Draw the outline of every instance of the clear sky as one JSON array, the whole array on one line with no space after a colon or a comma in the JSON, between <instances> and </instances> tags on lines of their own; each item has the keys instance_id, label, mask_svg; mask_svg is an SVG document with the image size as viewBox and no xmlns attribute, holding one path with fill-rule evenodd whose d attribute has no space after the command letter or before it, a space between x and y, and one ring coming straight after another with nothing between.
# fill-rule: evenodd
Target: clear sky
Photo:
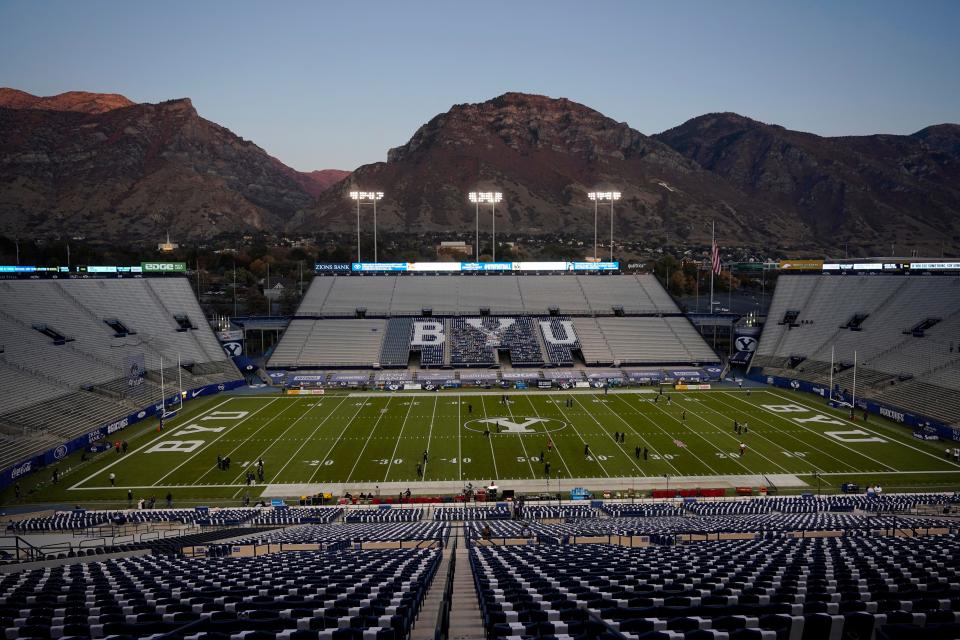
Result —
<instances>
[{"instance_id":1,"label":"clear sky","mask_svg":"<svg viewBox=\"0 0 960 640\"><path fill-rule=\"evenodd\" d=\"M403 144L422 123L456 103L484 101L507 91L540 93L579 101L650 135L711 111L733 111L764 121L825 135L913 132L929 124L960 121L960 1L705 1L665 0L661 2L578 0L461 2L456 0L365 2L121 1L0 0L0 84L43 96L73 90L121 93L140 103L189 96L201 115L231 129L297 169L344 168L385 160L387 148Z\"/></svg>"}]
</instances>

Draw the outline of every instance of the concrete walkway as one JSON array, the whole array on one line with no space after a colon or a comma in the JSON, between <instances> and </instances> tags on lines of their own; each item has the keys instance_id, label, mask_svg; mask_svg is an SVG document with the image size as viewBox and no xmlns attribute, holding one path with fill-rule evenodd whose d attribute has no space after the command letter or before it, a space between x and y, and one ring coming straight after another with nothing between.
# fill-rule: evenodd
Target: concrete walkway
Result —
<instances>
[{"instance_id":1,"label":"concrete walkway","mask_svg":"<svg viewBox=\"0 0 960 640\"><path fill-rule=\"evenodd\" d=\"M566 492L575 487L583 487L593 491L607 490L622 491L632 489L649 492L654 489L713 488L734 488L744 486L773 486L780 488L809 486L794 474L746 474L740 475L680 476L660 477L620 477L563 479L559 484L556 480L550 482L549 493ZM408 488L415 487L418 495L431 495L458 494L464 489L465 481L427 481L423 482L339 483L310 483L268 484L261 495L266 498L281 497L296 497L326 492L336 495L370 493L385 497L395 497ZM497 479L500 490L510 489L523 493L547 493L548 487L544 479ZM485 483L474 480L475 488L482 488Z\"/></svg>"}]
</instances>

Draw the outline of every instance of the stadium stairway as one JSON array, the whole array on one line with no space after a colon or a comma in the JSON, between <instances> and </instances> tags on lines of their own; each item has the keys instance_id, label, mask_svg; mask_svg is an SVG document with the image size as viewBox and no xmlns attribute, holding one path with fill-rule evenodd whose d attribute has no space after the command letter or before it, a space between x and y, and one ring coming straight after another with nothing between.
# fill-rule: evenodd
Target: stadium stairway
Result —
<instances>
[{"instance_id":1,"label":"stadium stairway","mask_svg":"<svg viewBox=\"0 0 960 640\"><path fill-rule=\"evenodd\" d=\"M425 599L416 625L411 633L410 640L433 640L439 636L440 629L434 624L439 622L439 615L443 604L445 581L451 562L454 561L454 569L448 631L445 637L449 640L482 640L485 636L484 626L477 603L477 596L469 561L469 551L464 538L465 525L460 524L454 527L443 551L443 557L430 590Z\"/></svg>"}]
</instances>

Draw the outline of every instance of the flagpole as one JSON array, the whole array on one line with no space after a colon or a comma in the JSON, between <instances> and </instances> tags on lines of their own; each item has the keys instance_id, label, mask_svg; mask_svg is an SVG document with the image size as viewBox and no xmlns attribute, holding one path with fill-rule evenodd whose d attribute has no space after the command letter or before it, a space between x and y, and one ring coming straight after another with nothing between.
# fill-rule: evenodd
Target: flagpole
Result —
<instances>
[{"instance_id":1,"label":"flagpole","mask_svg":"<svg viewBox=\"0 0 960 640\"><path fill-rule=\"evenodd\" d=\"M712 221L711 249L710 280L710 302L709 313L712 315L714 311L714 274L715 268L713 262L713 254L715 243L715 222Z\"/></svg>"},{"instance_id":2,"label":"flagpole","mask_svg":"<svg viewBox=\"0 0 960 640\"><path fill-rule=\"evenodd\" d=\"M854 354L854 360L853 381L852 396L851 417L856 408L855 399L856 401L856 385L857 363L857 352L855 349Z\"/></svg>"},{"instance_id":3,"label":"flagpole","mask_svg":"<svg viewBox=\"0 0 960 640\"><path fill-rule=\"evenodd\" d=\"M832 401L833 380L834 362L834 346L831 346L831 362L830 366L829 387L829 395L828 400Z\"/></svg>"}]
</instances>

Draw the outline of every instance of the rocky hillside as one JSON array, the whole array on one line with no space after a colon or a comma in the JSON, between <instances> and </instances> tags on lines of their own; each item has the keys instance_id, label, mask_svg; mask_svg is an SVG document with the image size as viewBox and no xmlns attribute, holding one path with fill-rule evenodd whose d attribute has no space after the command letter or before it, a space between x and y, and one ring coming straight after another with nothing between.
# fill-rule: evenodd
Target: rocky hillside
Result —
<instances>
[{"instance_id":1,"label":"rocky hillside","mask_svg":"<svg viewBox=\"0 0 960 640\"><path fill-rule=\"evenodd\" d=\"M613 188L623 194L615 209L615 236L644 242L650 246L708 242L710 221L715 220L720 243L812 252L849 245L851 253L874 254L913 250L931 255L960 252L960 125L934 125L909 136L883 135L829 138L793 131L729 113L704 115L658 135L648 136L583 105L567 100L511 92L482 103L456 105L420 127L406 144L389 151L387 161L345 171L298 172L222 127L199 116L188 99L137 105L122 96L72 92L42 99L13 89L0 89L0 233L45 235L59 233L123 239L156 239L169 229L178 240L246 230L352 232L356 213L348 197L349 189L382 190L388 195L377 205L380 228L413 232L474 229L476 209L466 200L469 190L500 190L505 197L497 209L497 230L528 235L558 233L592 237L594 212L588 191ZM608 235L607 207L600 211L601 243ZM490 208L483 207L481 231L490 230Z\"/></svg>"},{"instance_id":2,"label":"rocky hillside","mask_svg":"<svg viewBox=\"0 0 960 640\"><path fill-rule=\"evenodd\" d=\"M120 94L101 94L77 91L73 91L46 97L36 96L16 89L0 87L0 107L15 109L37 109L51 111L73 111L91 114L99 114L119 108L131 106L136 104Z\"/></svg>"},{"instance_id":3,"label":"rocky hillside","mask_svg":"<svg viewBox=\"0 0 960 640\"><path fill-rule=\"evenodd\" d=\"M300 173L282 164L256 145L199 116L188 98L156 104L135 104L120 96L72 93L44 99L9 91L0 111L0 231L20 234L53 234L64 231L72 235L126 239L158 239L169 229L176 238L212 237L221 232L260 229L282 230L298 210L310 207L331 176Z\"/></svg>"},{"instance_id":4,"label":"rocky hillside","mask_svg":"<svg viewBox=\"0 0 960 640\"><path fill-rule=\"evenodd\" d=\"M871 251L889 253L889 247L924 247L938 255L941 242L950 247L960 241L960 125L937 125L908 136L884 135L827 138L766 124L729 112L698 117L655 137L758 201L792 213L810 228L815 238L825 245L845 243Z\"/></svg>"},{"instance_id":5,"label":"rocky hillside","mask_svg":"<svg viewBox=\"0 0 960 640\"><path fill-rule=\"evenodd\" d=\"M356 223L346 195L351 188L378 189L388 194L378 207L378 223L385 228L417 230L474 229L476 211L467 201L468 191L494 186L505 194L497 215L497 230L535 234L562 231L592 235L594 212L586 193L608 184L621 191L624 197L616 206L616 236L648 239L653 243L664 241L703 241L709 237L709 221L715 218L728 237L761 244L784 240L801 244L809 233L803 222L771 206L758 207L739 190L660 141L575 102L533 95L509 93L484 103L457 105L423 125L404 146L390 150L387 162L361 166L352 176L321 195L316 206L302 213L298 220L301 228L329 227L349 229ZM601 214L601 240L608 236L608 213ZM490 230L489 209L481 214L481 231Z\"/></svg>"}]
</instances>

